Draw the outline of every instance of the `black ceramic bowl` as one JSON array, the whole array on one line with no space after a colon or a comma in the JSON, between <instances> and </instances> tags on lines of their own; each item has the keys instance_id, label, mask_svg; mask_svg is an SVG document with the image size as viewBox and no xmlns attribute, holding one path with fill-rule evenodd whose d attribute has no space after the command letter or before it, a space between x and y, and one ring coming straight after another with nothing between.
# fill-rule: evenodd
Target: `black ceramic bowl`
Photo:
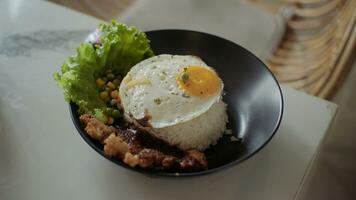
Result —
<instances>
[{"instance_id":1,"label":"black ceramic bowl","mask_svg":"<svg viewBox=\"0 0 356 200\"><path fill-rule=\"evenodd\" d=\"M107 158L117 164L126 168L149 175L180 177L194 176L212 173L240 163L255 154L265 146L271 139L278 129L282 117L283 107L283 100L281 90L279 85L275 78L263 62L246 49L228 40L209 34L199 32L183 30L158 30L147 32L147 37L150 39L152 48L156 55L162 54L194 55L199 57L218 72L224 83L224 89L226 94L223 99L228 105L227 109L229 118L229 122L228 126L236 137L241 136L241 142L230 142L230 136L225 135L219 140L217 145L209 148L205 152L209 165L208 170L196 172L182 173L171 173L152 171L129 167L121 161L111 158ZM88 137L80 123L76 105L71 104L70 109L73 121L78 131L87 143L99 153L105 157L102 145Z\"/></svg>"}]
</instances>

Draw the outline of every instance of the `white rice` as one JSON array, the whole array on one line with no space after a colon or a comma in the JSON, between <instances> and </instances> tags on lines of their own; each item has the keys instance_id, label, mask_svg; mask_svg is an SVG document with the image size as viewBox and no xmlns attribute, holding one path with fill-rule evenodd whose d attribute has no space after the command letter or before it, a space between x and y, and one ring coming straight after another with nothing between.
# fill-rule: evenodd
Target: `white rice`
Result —
<instances>
[{"instance_id":1,"label":"white rice","mask_svg":"<svg viewBox=\"0 0 356 200\"><path fill-rule=\"evenodd\" d=\"M226 129L226 123L228 122L228 118L226 112L226 104L221 100L212 105L210 109L201 115L189 121L171 126L168 127L152 129L150 132L156 137L161 139L184 150L193 149L203 150L207 148L211 145L215 145L217 141L223 134Z\"/></svg>"}]
</instances>

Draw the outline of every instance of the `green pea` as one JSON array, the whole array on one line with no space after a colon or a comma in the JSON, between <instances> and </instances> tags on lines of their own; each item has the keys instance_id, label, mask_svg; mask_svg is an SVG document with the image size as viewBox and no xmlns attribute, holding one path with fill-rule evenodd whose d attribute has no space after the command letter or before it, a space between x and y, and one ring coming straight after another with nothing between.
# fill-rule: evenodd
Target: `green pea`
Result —
<instances>
[{"instance_id":1,"label":"green pea","mask_svg":"<svg viewBox=\"0 0 356 200\"><path fill-rule=\"evenodd\" d=\"M105 77L104 77L102 78L101 78L105 83L109 80Z\"/></svg>"},{"instance_id":2,"label":"green pea","mask_svg":"<svg viewBox=\"0 0 356 200\"><path fill-rule=\"evenodd\" d=\"M113 108L109 108L109 107L105 109L105 112L106 114L111 116L114 110Z\"/></svg>"},{"instance_id":3,"label":"green pea","mask_svg":"<svg viewBox=\"0 0 356 200\"><path fill-rule=\"evenodd\" d=\"M112 115L111 116L116 119L120 117L121 115L120 111L116 109L115 108L112 112Z\"/></svg>"},{"instance_id":4,"label":"green pea","mask_svg":"<svg viewBox=\"0 0 356 200\"><path fill-rule=\"evenodd\" d=\"M105 73L107 74L111 74L112 72L111 68L110 70L109 68L108 71L107 69Z\"/></svg>"},{"instance_id":5,"label":"green pea","mask_svg":"<svg viewBox=\"0 0 356 200\"><path fill-rule=\"evenodd\" d=\"M117 100L115 99L111 99L110 104L112 106L118 105L117 104Z\"/></svg>"},{"instance_id":6,"label":"green pea","mask_svg":"<svg viewBox=\"0 0 356 200\"><path fill-rule=\"evenodd\" d=\"M110 81L114 79L115 79L115 75L111 73L109 74L107 74L108 81L109 79Z\"/></svg>"}]
</instances>

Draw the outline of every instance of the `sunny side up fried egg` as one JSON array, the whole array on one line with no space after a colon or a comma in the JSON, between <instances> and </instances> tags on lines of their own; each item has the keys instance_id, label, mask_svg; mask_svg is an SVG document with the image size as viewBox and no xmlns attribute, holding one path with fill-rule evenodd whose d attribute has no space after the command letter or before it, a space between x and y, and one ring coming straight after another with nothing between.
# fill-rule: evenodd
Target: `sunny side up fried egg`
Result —
<instances>
[{"instance_id":1,"label":"sunny side up fried egg","mask_svg":"<svg viewBox=\"0 0 356 200\"><path fill-rule=\"evenodd\" d=\"M223 84L215 71L204 63L200 58L193 56L183 56L162 54L143 61L134 66L122 81L119 91L122 103L126 113L131 115L134 119L141 119L148 115L150 125L154 128L161 128L170 126L188 121L204 113L216 102L220 100L223 89Z\"/></svg>"}]
</instances>

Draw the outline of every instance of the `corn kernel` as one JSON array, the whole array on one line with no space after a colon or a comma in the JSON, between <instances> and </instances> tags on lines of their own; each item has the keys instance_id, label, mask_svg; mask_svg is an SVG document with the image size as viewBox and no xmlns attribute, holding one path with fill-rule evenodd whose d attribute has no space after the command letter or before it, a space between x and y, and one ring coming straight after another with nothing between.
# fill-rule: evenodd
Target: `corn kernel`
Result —
<instances>
[{"instance_id":1,"label":"corn kernel","mask_svg":"<svg viewBox=\"0 0 356 200\"><path fill-rule=\"evenodd\" d=\"M107 91L104 91L100 92L100 98L105 101L105 100L109 98L109 95Z\"/></svg>"},{"instance_id":2,"label":"corn kernel","mask_svg":"<svg viewBox=\"0 0 356 200\"><path fill-rule=\"evenodd\" d=\"M107 87L111 90L114 90L115 89L115 85L111 82L110 81L107 83Z\"/></svg>"},{"instance_id":3,"label":"corn kernel","mask_svg":"<svg viewBox=\"0 0 356 200\"><path fill-rule=\"evenodd\" d=\"M100 88L105 84L104 80L103 80L99 78L96 80L97 87L98 86Z\"/></svg>"},{"instance_id":4,"label":"corn kernel","mask_svg":"<svg viewBox=\"0 0 356 200\"><path fill-rule=\"evenodd\" d=\"M119 95L118 91L116 90L112 91L110 94L111 98L116 99Z\"/></svg>"},{"instance_id":5,"label":"corn kernel","mask_svg":"<svg viewBox=\"0 0 356 200\"><path fill-rule=\"evenodd\" d=\"M116 79L115 80L114 78L113 83L115 86L119 86L120 84L120 80Z\"/></svg>"}]
</instances>

